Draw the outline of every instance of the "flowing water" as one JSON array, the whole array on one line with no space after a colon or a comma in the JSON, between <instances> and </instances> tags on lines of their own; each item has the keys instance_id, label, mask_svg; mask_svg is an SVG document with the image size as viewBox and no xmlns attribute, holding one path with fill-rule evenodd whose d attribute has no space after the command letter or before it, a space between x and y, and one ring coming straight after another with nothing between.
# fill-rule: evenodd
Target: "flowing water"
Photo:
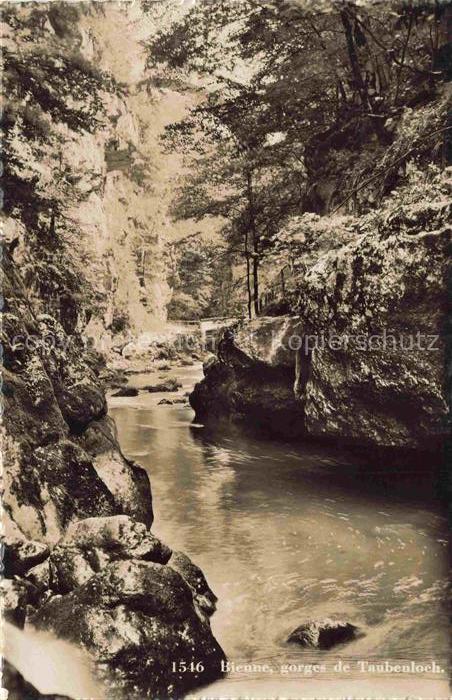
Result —
<instances>
[{"instance_id":1,"label":"flowing water","mask_svg":"<svg viewBox=\"0 0 452 700\"><path fill-rule=\"evenodd\" d=\"M186 405L157 405L164 395L142 392L138 397L110 399L110 410L117 423L122 450L149 471L153 489L155 520L153 531L174 548L185 551L202 569L220 601L211 625L229 660L238 664L254 660L255 667L238 670L193 697L301 698L306 697L422 697L440 698L448 696L446 661L448 654L447 611L444 604L447 580L447 524L427 480L409 471L397 478L397 463L359 464L348 454L323 447L259 439L232 431L214 431L193 423L193 411ZM357 624L365 634L360 639L327 652L300 650L285 642L289 633L308 618L336 617ZM178 376L185 385L179 396L191 388L201 375L199 366L173 370L165 376ZM419 666L396 673L392 668L364 669L363 662L381 663L385 661L414 660ZM130 384L141 387L157 377L136 375ZM433 660L442 671L425 666ZM308 664L318 664L318 669L309 669Z\"/></svg>"}]
</instances>

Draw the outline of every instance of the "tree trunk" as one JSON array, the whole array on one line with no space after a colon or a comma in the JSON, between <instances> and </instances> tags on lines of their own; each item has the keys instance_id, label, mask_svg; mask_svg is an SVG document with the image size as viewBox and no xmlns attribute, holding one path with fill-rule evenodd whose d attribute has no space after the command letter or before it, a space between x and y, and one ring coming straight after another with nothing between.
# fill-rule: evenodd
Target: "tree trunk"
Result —
<instances>
[{"instance_id":1,"label":"tree trunk","mask_svg":"<svg viewBox=\"0 0 452 700\"><path fill-rule=\"evenodd\" d=\"M248 316L251 321L252 318L252 298L251 281L250 256L248 248L248 230L245 233L245 248L246 270L247 293L248 301Z\"/></svg>"},{"instance_id":2,"label":"tree trunk","mask_svg":"<svg viewBox=\"0 0 452 700\"><path fill-rule=\"evenodd\" d=\"M257 317L260 311L259 304L259 261L256 251L253 256L253 288L254 306L254 310Z\"/></svg>"},{"instance_id":3,"label":"tree trunk","mask_svg":"<svg viewBox=\"0 0 452 700\"><path fill-rule=\"evenodd\" d=\"M346 7L340 11L341 18L345 33L348 55L354 84L359 95L362 105L370 111L371 107L368 92L362 76L353 33L353 29L350 20L349 12Z\"/></svg>"},{"instance_id":4,"label":"tree trunk","mask_svg":"<svg viewBox=\"0 0 452 700\"><path fill-rule=\"evenodd\" d=\"M280 273L281 281L281 283L282 295L285 300L286 293L285 284L284 272L284 269L282 269Z\"/></svg>"},{"instance_id":5,"label":"tree trunk","mask_svg":"<svg viewBox=\"0 0 452 700\"><path fill-rule=\"evenodd\" d=\"M252 170L247 170L247 190L249 221L249 229L251 234L253 263L253 303L255 315L259 316L259 260L258 237L255 220L255 207L252 174Z\"/></svg>"}]
</instances>

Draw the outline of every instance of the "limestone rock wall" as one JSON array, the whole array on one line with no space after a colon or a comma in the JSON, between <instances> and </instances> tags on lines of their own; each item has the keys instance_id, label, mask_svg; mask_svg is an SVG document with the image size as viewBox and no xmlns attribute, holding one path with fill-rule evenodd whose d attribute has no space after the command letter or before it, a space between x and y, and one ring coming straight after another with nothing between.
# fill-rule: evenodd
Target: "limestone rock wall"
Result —
<instances>
[{"instance_id":1,"label":"limestone rock wall","mask_svg":"<svg viewBox=\"0 0 452 700\"><path fill-rule=\"evenodd\" d=\"M3 286L5 301L3 321L4 376L5 484L4 507L7 516L26 537L51 543L59 539L71 521L90 516L129 513L151 526L152 520L152 503L149 480L144 471L128 462L122 455L111 424L106 417L107 410L105 396L98 383L96 371L85 362L78 336L67 336L57 321L50 316L35 314L28 300L28 294L15 265L8 255L3 256Z\"/></svg>"},{"instance_id":2,"label":"limestone rock wall","mask_svg":"<svg viewBox=\"0 0 452 700\"><path fill-rule=\"evenodd\" d=\"M334 219L329 222L332 245L314 253L301 247L298 252L301 271L297 277L297 290L293 300L293 314L282 317L259 318L243 326L236 336L235 344L252 358L251 366L244 367L232 357L224 365L214 364L207 368L205 380L195 388L190 401L202 420L219 415L251 424L262 421L263 404L267 413L264 425L267 431L292 437L302 435L383 447L436 449L448 434L448 419L446 358L450 236L450 168L421 188L415 184L390 198L381 209L353 222L348 240L340 247L334 239Z\"/></svg>"},{"instance_id":3,"label":"limestone rock wall","mask_svg":"<svg viewBox=\"0 0 452 700\"><path fill-rule=\"evenodd\" d=\"M36 313L13 259L6 253L3 262L3 288L5 296L2 341L4 352L4 423L3 566L2 594L5 619L13 626L26 629L23 638L9 634L7 654L20 665L6 677L7 688L13 693L20 682L31 693L27 675L25 642L29 626L73 643L87 651L96 681L103 685L106 698L181 697L189 689L219 678L224 654L211 632L209 616L215 611L216 598L198 568L182 553L174 553L149 531L153 521L150 483L146 472L122 454L98 375L104 364L101 354L85 350L78 334L67 335L54 316ZM172 663L192 663L194 671L188 674L174 672Z\"/></svg>"},{"instance_id":4,"label":"limestone rock wall","mask_svg":"<svg viewBox=\"0 0 452 700\"><path fill-rule=\"evenodd\" d=\"M150 86L146 75L143 42L158 26L143 10L140 3L78 4L57 3L40 3L39 8L25 4L9 8L4 27L4 48L13 57L7 65L7 78L21 87L9 97L7 155L12 169L11 204L4 227L6 241L15 241L15 259L21 266L24 282L43 312L52 312L71 334L75 328L94 338L108 350L111 335L124 331L134 334L158 329L165 320L170 291L166 282L166 259L165 168L158 139L164 121L161 110L162 94ZM92 71L102 71L103 78L98 85L88 85L56 84L54 89L62 103L57 109L48 97L38 102L28 79L38 60L42 69L34 78L47 86L60 62L78 66L90 76ZM20 187L34 197L28 212L36 218L35 226L24 225L24 216L14 204L14 189ZM60 117L64 111L69 116L92 102L93 125L87 120ZM33 114L24 105L33 104Z\"/></svg>"},{"instance_id":5,"label":"limestone rock wall","mask_svg":"<svg viewBox=\"0 0 452 700\"><path fill-rule=\"evenodd\" d=\"M448 252L450 244L450 230L440 225L436 230L401 232L396 221L377 237L369 234L313 267L304 280L299 306L305 332L325 336L328 342L312 352L309 379L305 388L306 429L312 435L354 439L384 445L421 448L438 444L447 432L447 412L445 362L445 331Z\"/></svg>"}]
</instances>

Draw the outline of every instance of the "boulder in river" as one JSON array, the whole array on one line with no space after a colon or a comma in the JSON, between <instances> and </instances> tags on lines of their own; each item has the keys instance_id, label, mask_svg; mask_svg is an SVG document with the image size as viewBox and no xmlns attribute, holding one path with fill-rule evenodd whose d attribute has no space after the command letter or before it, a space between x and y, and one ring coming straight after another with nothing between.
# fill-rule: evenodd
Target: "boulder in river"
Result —
<instances>
[{"instance_id":1,"label":"boulder in river","mask_svg":"<svg viewBox=\"0 0 452 700\"><path fill-rule=\"evenodd\" d=\"M328 246L307 258L294 280L292 316L276 318L261 316L244 325L236 334L235 345L255 363L249 369L226 359L220 366L212 359L204 367L205 379L196 386L190 400L199 423L220 417L252 426L260 423L267 433L293 437L312 437L340 443L400 450L439 451L450 432L446 368L446 338L450 242L449 207L443 196L449 186L444 183L436 201L410 203L403 207L395 196L376 217L351 222L347 241L335 248L333 235Z\"/></svg>"},{"instance_id":2,"label":"boulder in river","mask_svg":"<svg viewBox=\"0 0 452 700\"><path fill-rule=\"evenodd\" d=\"M137 396L139 392L137 388L126 386L125 387L121 387L111 395L114 397L133 397Z\"/></svg>"},{"instance_id":3,"label":"boulder in river","mask_svg":"<svg viewBox=\"0 0 452 700\"><path fill-rule=\"evenodd\" d=\"M178 380L174 378L170 378L155 385L146 385L142 389L152 393L167 392L174 392L182 387L182 383Z\"/></svg>"},{"instance_id":4,"label":"boulder in river","mask_svg":"<svg viewBox=\"0 0 452 700\"><path fill-rule=\"evenodd\" d=\"M331 648L337 645L352 641L361 635L358 627L348 622L329 620L331 619L325 619L318 621L309 621L296 628L290 635L287 641L290 643L296 643L303 647L315 648L326 650Z\"/></svg>"},{"instance_id":5,"label":"boulder in river","mask_svg":"<svg viewBox=\"0 0 452 700\"><path fill-rule=\"evenodd\" d=\"M221 663L226 657L212 634L209 622L197 615L191 589L180 574L168 566L145 561L133 560L114 562L69 594L51 598L30 620L39 629L50 630L59 637L83 646L98 663L99 673L129 698L181 698L189 689L211 682L221 676ZM191 672L184 672L182 668L189 668Z\"/></svg>"},{"instance_id":6,"label":"boulder in river","mask_svg":"<svg viewBox=\"0 0 452 700\"><path fill-rule=\"evenodd\" d=\"M304 435L304 420L303 405L295 398L293 390L293 369L285 366L275 367L258 362L252 367L232 367L213 359L204 367L205 379L197 384L189 397L190 403L196 414L196 422L207 423L226 418L233 423L248 423L252 429L266 434L286 438L297 438Z\"/></svg>"},{"instance_id":7,"label":"boulder in river","mask_svg":"<svg viewBox=\"0 0 452 700\"><path fill-rule=\"evenodd\" d=\"M195 363L194 360L187 358L182 358L179 363L180 366L183 367L187 367L194 366Z\"/></svg>"}]
</instances>

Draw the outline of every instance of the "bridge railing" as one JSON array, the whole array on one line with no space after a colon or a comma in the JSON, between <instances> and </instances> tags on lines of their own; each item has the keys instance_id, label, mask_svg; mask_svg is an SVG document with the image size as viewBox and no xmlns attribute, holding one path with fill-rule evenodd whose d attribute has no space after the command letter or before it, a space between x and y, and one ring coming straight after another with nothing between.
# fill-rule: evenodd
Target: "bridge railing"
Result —
<instances>
[{"instance_id":1,"label":"bridge railing","mask_svg":"<svg viewBox=\"0 0 452 700\"><path fill-rule=\"evenodd\" d=\"M261 313L273 303L278 302L285 301L291 292L295 291L296 287L295 275L292 269L289 265L286 265L265 285L263 290L259 297L259 308Z\"/></svg>"}]
</instances>

